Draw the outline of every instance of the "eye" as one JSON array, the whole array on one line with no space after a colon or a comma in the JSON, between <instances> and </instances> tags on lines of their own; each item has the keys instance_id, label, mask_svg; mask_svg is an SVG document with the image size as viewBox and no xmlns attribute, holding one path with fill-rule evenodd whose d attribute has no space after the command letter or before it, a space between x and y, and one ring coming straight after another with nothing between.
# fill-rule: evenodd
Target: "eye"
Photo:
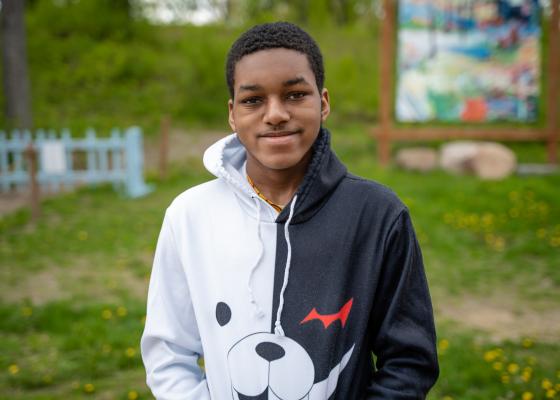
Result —
<instances>
[{"instance_id":1,"label":"eye","mask_svg":"<svg viewBox=\"0 0 560 400\"><path fill-rule=\"evenodd\" d=\"M297 100L301 99L307 95L307 93L305 92L292 92L287 95L287 99L292 100Z\"/></svg>"},{"instance_id":2,"label":"eye","mask_svg":"<svg viewBox=\"0 0 560 400\"><path fill-rule=\"evenodd\" d=\"M216 319L220 326L225 326L230 321L232 313L230 308L226 303L222 302L218 302L216 306Z\"/></svg>"},{"instance_id":3,"label":"eye","mask_svg":"<svg viewBox=\"0 0 560 400\"><path fill-rule=\"evenodd\" d=\"M262 98L258 96L253 96L251 97L245 98L240 100L240 103L246 105L256 105L262 103Z\"/></svg>"}]
</instances>

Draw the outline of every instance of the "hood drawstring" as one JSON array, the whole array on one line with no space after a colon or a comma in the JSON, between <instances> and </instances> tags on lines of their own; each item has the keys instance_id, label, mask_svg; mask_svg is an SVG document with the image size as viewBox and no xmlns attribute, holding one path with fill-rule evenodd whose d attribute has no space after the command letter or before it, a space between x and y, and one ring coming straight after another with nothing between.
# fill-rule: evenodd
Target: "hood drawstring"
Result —
<instances>
[{"instance_id":1,"label":"hood drawstring","mask_svg":"<svg viewBox=\"0 0 560 400\"><path fill-rule=\"evenodd\" d=\"M260 226L261 218L261 203L259 199L254 196L251 196L256 203L257 211L257 231L259 246L259 254L255 263L251 269L249 274L247 287L251 304L255 307L254 315L259 318L264 317L264 313L255 299L254 296L251 283L253 275L260 263L264 253L264 244L262 238Z\"/></svg>"},{"instance_id":2,"label":"hood drawstring","mask_svg":"<svg viewBox=\"0 0 560 400\"><path fill-rule=\"evenodd\" d=\"M279 336L286 336L281 325L281 315L283 310L284 302L284 293L288 283L289 274L291 263L291 244L289 234L289 225L292 219L294 210L295 204L297 200L297 195L295 195L291 203L289 216L285 224L284 229L284 233L287 246L287 255L285 271L283 284L280 293L279 300L279 304L275 324L275 334Z\"/></svg>"}]
</instances>

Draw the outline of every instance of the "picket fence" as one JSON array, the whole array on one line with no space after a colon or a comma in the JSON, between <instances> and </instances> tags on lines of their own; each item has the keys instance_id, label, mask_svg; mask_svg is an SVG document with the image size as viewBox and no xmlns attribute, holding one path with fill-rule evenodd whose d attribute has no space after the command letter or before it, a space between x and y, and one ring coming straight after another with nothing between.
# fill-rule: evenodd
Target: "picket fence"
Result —
<instances>
[{"instance_id":1,"label":"picket fence","mask_svg":"<svg viewBox=\"0 0 560 400\"><path fill-rule=\"evenodd\" d=\"M122 132L118 129L113 129L109 137L97 137L95 130L89 128L83 138L74 138L68 129L62 130L59 135L53 131L38 130L34 135L29 131L13 130L9 136L0 130L0 191L24 190L30 183L29 163L25 153L31 144L37 153L37 180L42 192L56 192L62 189L79 185L93 185L101 183L112 183L116 190L122 190L128 196L134 198L143 196L152 191L152 186L145 183L143 176L143 150L141 128L131 127Z\"/></svg>"}]
</instances>

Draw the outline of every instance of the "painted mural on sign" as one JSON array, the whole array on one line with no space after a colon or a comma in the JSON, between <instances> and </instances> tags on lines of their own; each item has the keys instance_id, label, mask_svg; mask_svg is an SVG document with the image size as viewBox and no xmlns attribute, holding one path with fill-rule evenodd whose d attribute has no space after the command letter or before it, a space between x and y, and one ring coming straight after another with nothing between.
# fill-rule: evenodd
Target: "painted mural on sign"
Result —
<instances>
[{"instance_id":1,"label":"painted mural on sign","mask_svg":"<svg viewBox=\"0 0 560 400\"><path fill-rule=\"evenodd\" d=\"M514 121L529 122L537 119L540 73L540 13L538 0L400 0L398 19L398 69L396 107L397 120L403 122L439 121L462 122Z\"/></svg>"}]
</instances>

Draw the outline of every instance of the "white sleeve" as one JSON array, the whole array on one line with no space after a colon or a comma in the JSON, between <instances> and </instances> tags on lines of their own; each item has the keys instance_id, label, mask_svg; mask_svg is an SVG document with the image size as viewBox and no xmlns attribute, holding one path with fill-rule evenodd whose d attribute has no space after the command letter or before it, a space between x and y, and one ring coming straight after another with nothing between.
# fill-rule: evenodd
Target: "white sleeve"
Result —
<instances>
[{"instance_id":1,"label":"white sleeve","mask_svg":"<svg viewBox=\"0 0 560 400\"><path fill-rule=\"evenodd\" d=\"M147 383L157 400L211 400L204 374L197 362L202 353L202 346L186 277L178 253L168 211L165 217L158 241L149 286L146 323L141 342L141 352L147 375Z\"/></svg>"}]
</instances>

